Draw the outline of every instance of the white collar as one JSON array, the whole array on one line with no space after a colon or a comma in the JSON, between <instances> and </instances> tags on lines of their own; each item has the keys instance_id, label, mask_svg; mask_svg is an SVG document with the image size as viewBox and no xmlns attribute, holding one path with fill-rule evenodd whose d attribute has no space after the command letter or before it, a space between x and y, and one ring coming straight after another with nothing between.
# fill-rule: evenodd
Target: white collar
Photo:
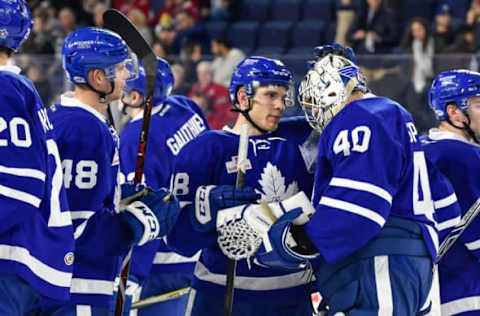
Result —
<instances>
[{"instance_id":1,"label":"white collar","mask_svg":"<svg viewBox=\"0 0 480 316\"><path fill-rule=\"evenodd\" d=\"M6 64L8 65L0 65L0 71L7 71L12 72L16 74L20 74L21 70L22 69L16 66L11 64Z\"/></svg>"},{"instance_id":2,"label":"white collar","mask_svg":"<svg viewBox=\"0 0 480 316\"><path fill-rule=\"evenodd\" d=\"M453 132L447 131L441 131L437 128L433 128L429 130L429 134L428 136L433 140L455 140L467 143L473 145L477 145L471 141L470 141L463 136L459 134Z\"/></svg>"},{"instance_id":3,"label":"white collar","mask_svg":"<svg viewBox=\"0 0 480 316\"><path fill-rule=\"evenodd\" d=\"M89 112L95 116L100 120L103 122L107 123L105 116L90 106L73 97L73 92L70 91L65 93L61 95L61 100L60 102L62 106L71 107L78 107L83 109L84 110Z\"/></svg>"}]
</instances>

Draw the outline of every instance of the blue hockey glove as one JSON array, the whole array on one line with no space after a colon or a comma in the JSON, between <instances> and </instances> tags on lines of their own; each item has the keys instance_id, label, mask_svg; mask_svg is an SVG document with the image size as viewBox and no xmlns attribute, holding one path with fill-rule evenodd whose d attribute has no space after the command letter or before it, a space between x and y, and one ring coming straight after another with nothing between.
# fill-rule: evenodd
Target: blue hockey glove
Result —
<instances>
[{"instance_id":1,"label":"blue hockey glove","mask_svg":"<svg viewBox=\"0 0 480 316\"><path fill-rule=\"evenodd\" d=\"M195 229L200 232L206 232L215 230L216 222L216 218L218 210L254 202L260 198L260 195L254 192L253 188L248 187L237 189L231 185L227 185L217 186L212 185L208 186L201 186L197 189L195 199L195 213L192 217L192 224Z\"/></svg>"},{"instance_id":2,"label":"blue hockey glove","mask_svg":"<svg viewBox=\"0 0 480 316\"><path fill-rule=\"evenodd\" d=\"M308 254L301 254L294 249L299 246L292 236L290 231L293 223L295 220L304 214L301 208L296 208L281 216L269 229L267 236L264 237L263 242L256 254L254 260L255 263L261 266L288 269L303 269L308 265L309 261L318 257L319 253L315 251L312 251Z\"/></svg>"},{"instance_id":3,"label":"blue hockey glove","mask_svg":"<svg viewBox=\"0 0 480 316\"><path fill-rule=\"evenodd\" d=\"M354 63L355 64L357 63L354 51L350 47L346 46L343 46L338 43L333 43L335 44L329 45L318 46L314 48L314 56L317 60L322 58L329 54L332 54L342 56L348 59Z\"/></svg>"},{"instance_id":4,"label":"blue hockey glove","mask_svg":"<svg viewBox=\"0 0 480 316\"><path fill-rule=\"evenodd\" d=\"M166 190L162 189L157 191L153 191L149 189L145 190L145 186L136 186L132 184L123 184L121 193L126 192L130 198L133 195L132 192L138 193L144 191L143 197L126 205L121 214L122 218L129 226L133 234L133 243L140 246L151 240L165 236L171 229L176 222L181 210L177 199Z\"/></svg>"}]
</instances>

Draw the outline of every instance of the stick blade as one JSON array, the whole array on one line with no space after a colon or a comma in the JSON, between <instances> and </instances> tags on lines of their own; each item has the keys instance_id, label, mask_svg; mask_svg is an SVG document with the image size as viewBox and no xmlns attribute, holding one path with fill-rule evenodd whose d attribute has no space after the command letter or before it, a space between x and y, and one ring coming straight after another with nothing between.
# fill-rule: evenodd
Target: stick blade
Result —
<instances>
[{"instance_id":1,"label":"stick blade","mask_svg":"<svg viewBox=\"0 0 480 316\"><path fill-rule=\"evenodd\" d=\"M117 10L113 9L108 9L103 15L103 19L104 27L120 35L126 43L142 62L142 64L145 70L146 80L146 96L152 96L153 94L157 72L157 59L151 48L138 30L124 14Z\"/></svg>"}]
</instances>

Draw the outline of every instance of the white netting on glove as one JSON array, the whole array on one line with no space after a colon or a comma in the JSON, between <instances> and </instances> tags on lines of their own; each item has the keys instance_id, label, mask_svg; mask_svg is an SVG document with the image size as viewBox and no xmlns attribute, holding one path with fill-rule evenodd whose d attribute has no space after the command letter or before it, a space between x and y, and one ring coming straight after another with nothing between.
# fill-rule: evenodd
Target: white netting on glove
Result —
<instances>
[{"instance_id":1,"label":"white netting on glove","mask_svg":"<svg viewBox=\"0 0 480 316\"><path fill-rule=\"evenodd\" d=\"M218 240L218 244L224 255L233 260L247 259L255 254L262 242L262 237L243 219L228 222L217 228L219 233Z\"/></svg>"}]
</instances>

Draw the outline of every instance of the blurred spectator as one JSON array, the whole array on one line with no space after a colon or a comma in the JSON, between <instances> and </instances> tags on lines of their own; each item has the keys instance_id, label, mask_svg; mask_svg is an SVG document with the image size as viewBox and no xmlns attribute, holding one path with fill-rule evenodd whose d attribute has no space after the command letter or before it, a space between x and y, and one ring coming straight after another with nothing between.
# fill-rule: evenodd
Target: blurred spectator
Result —
<instances>
[{"instance_id":1,"label":"blurred spectator","mask_svg":"<svg viewBox=\"0 0 480 316\"><path fill-rule=\"evenodd\" d=\"M231 112L232 105L230 103L228 90L222 85L213 82L213 71L211 66L211 62L203 61L197 65L197 73L198 83L193 86L189 94L189 98L202 91L212 102L212 106L213 110L212 114L215 118L210 125L214 129L221 129L223 126L232 122L236 119L238 113Z\"/></svg>"},{"instance_id":2,"label":"blurred spectator","mask_svg":"<svg viewBox=\"0 0 480 316\"><path fill-rule=\"evenodd\" d=\"M93 9L93 18L94 26L99 27L103 27L103 16L104 12L109 8L103 3L100 2L96 4Z\"/></svg>"},{"instance_id":3,"label":"blurred spectator","mask_svg":"<svg viewBox=\"0 0 480 316\"><path fill-rule=\"evenodd\" d=\"M433 67L434 45L434 40L429 31L427 23L423 18L417 17L412 19L406 29L402 43L402 47L405 53L412 54L413 56L413 60L412 81L414 88L417 93L422 93L425 89L427 84L433 78L434 72Z\"/></svg>"},{"instance_id":4,"label":"blurred spectator","mask_svg":"<svg viewBox=\"0 0 480 316\"><path fill-rule=\"evenodd\" d=\"M349 30L347 34L347 38L357 54L366 54L373 53L382 54L389 53L393 47L397 44L397 21L396 17L392 11L384 7L382 0L367 0L367 7L356 17L354 22Z\"/></svg>"},{"instance_id":5,"label":"blurred spectator","mask_svg":"<svg viewBox=\"0 0 480 316\"><path fill-rule=\"evenodd\" d=\"M66 7L60 10L58 14L58 19L59 23L57 27L51 32L54 38L54 49L57 60L61 58L61 52L64 40L68 34L72 31L76 29L76 20L74 12L70 8Z\"/></svg>"},{"instance_id":6,"label":"blurred spectator","mask_svg":"<svg viewBox=\"0 0 480 316\"><path fill-rule=\"evenodd\" d=\"M474 30L473 26L467 24L462 26L457 30L454 43L443 50L443 53L449 54L452 53L474 53L476 49L474 39Z\"/></svg>"},{"instance_id":7,"label":"blurred spectator","mask_svg":"<svg viewBox=\"0 0 480 316\"><path fill-rule=\"evenodd\" d=\"M466 23L473 26L474 38L475 48L477 51L480 47L480 0L473 0L471 3L470 9L468 10L466 18Z\"/></svg>"},{"instance_id":8,"label":"blurred spectator","mask_svg":"<svg viewBox=\"0 0 480 316\"><path fill-rule=\"evenodd\" d=\"M173 53L173 44L175 40L176 34L176 32L172 24L158 24L155 28L155 35L158 40L163 44L167 55L172 55Z\"/></svg>"},{"instance_id":9,"label":"blurred spectator","mask_svg":"<svg viewBox=\"0 0 480 316\"><path fill-rule=\"evenodd\" d=\"M339 0L337 11L337 25L335 38L335 42L336 42L342 45L346 45L347 43L346 35L351 26L354 21L355 17L355 9L353 5L353 0Z\"/></svg>"},{"instance_id":10,"label":"blurred spectator","mask_svg":"<svg viewBox=\"0 0 480 316\"><path fill-rule=\"evenodd\" d=\"M144 17L146 23L153 15L151 11L151 9L150 0L114 0L113 3L112 7L120 11L126 15L129 16L130 12L133 10L137 10L141 11Z\"/></svg>"},{"instance_id":11,"label":"blurred spectator","mask_svg":"<svg viewBox=\"0 0 480 316\"><path fill-rule=\"evenodd\" d=\"M175 94L187 96L191 88L191 86L186 83L185 80L185 69L183 65L179 63L173 63L171 66L172 71L174 78L174 85L171 94Z\"/></svg>"},{"instance_id":12,"label":"blurred spectator","mask_svg":"<svg viewBox=\"0 0 480 316\"><path fill-rule=\"evenodd\" d=\"M147 20L146 16L143 11L134 7L134 8L130 9L127 15L130 20L135 26L140 33L149 45L151 45L153 41L152 33L150 28L149 28L147 24Z\"/></svg>"},{"instance_id":13,"label":"blurred spectator","mask_svg":"<svg viewBox=\"0 0 480 316\"><path fill-rule=\"evenodd\" d=\"M230 1L228 0L211 0L211 6L209 16L211 21L228 21L230 17Z\"/></svg>"},{"instance_id":14,"label":"blurred spectator","mask_svg":"<svg viewBox=\"0 0 480 316\"><path fill-rule=\"evenodd\" d=\"M210 125L211 123L209 117L213 112L212 102L211 101L207 95L204 92L198 91L193 95L192 94L191 98L202 110L209 123Z\"/></svg>"},{"instance_id":15,"label":"blurred spectator","mask_svg":"<svg viewBox=\"0 0 480 316\"><path fill-rule=\"evenodd\" d=\"M51 99L51 90L49 82L43 74L44 73L42 67L36 63L32 63L26 70L26 76L32 81L40 96L45 105L49 106Z\"/></svg>"},{"instance_id":16,"label":"blurred spectator","mask_svg":"<svg viewBox=\"0 0 480 316\"><path fill-rule=\"evenodd\" d=\"M199 11L199 7L198 0L165 0L163 8L159 11L154 19L154 23L167 24L172 24L176 18L178 13L185 10L189 12L194 18L195 22L198 21Z\"/></svg>"},{"instance_id":17,"label":"blurred spectator","mask_svg":"<svg viewBox=\"0 0 480 316\"><path fill-rule=\"evenodd\" d=\"M452 21L451 10L450 6L446 3L441 3L435 11L434 35L435 39L435 53L441 53L448 46L453 43L453 41L455 38L455 32L452 26Z\"/></svg>"},{"instance_id":18,"label":"blurred spectator","mask_svg":"<svg viewBox=\"0 0 480 316\"><path fill-rule=\"evenodd\" d=\"M436 9L434 27L435 51L437 53L441 53L445 48L453 43L454 37L454 30L451 23L451 10L450 6L446 3L441 3Z\"/></svg>"},{"instance_id":19,"label":"blurred spectator","mask_svg":"<svg viewBox=\"0 0 480 316\"><path fill-rule=\"evenodd\" d=\"M210 54L210 44L209 35L205 27L202 23L196 23L193 15L187 10L183 10L176 14L176 28L177 34L173 43L173 54L179 54L181 50L187 42L195 43L201 45L202 51L206 55Z\"/></svg>"},{"instance_id":20,"label":"blurred spectator","mask_svg":"<svg viewBox=\"0 0 480 316\"><path fill-rule=\"evenodd\" d=\"M35 9L33 13L33 26L32 33L27 40L23 43L22 48L22 52L30 54L53 54L54 52L52 43L52 39L51 30L48 29L49 23L49 15L47 9L40 7Z\"/></svg>"},{"instance_id":21,"label":"blurred spectator","mask_svg":"<svg viewBox=\"0 0 480 316\"><path fill-rule=\"evenodd\" d=\"M230 44L227 39L222 36L216 36L211 42L211 51L215 57L212 63L213 75L213 81L222 85L228 88L229 86L231 76L236 66L245 58L245 54L241 50L237 48L232 48Z\"/></svg>"},{"instance_id":22,"label":"blurred spectator","mask_svg":"<svg viewBox=\"0 0 480 316\"><path fill-rule=\"evenodd\" d=\"M165 59L167 59L168 56L166 52L167 52L165 45L161 42L159 41L154 41L152 45L152 49L155 55L158 57Z\"/></svg>"}]
</instances>

